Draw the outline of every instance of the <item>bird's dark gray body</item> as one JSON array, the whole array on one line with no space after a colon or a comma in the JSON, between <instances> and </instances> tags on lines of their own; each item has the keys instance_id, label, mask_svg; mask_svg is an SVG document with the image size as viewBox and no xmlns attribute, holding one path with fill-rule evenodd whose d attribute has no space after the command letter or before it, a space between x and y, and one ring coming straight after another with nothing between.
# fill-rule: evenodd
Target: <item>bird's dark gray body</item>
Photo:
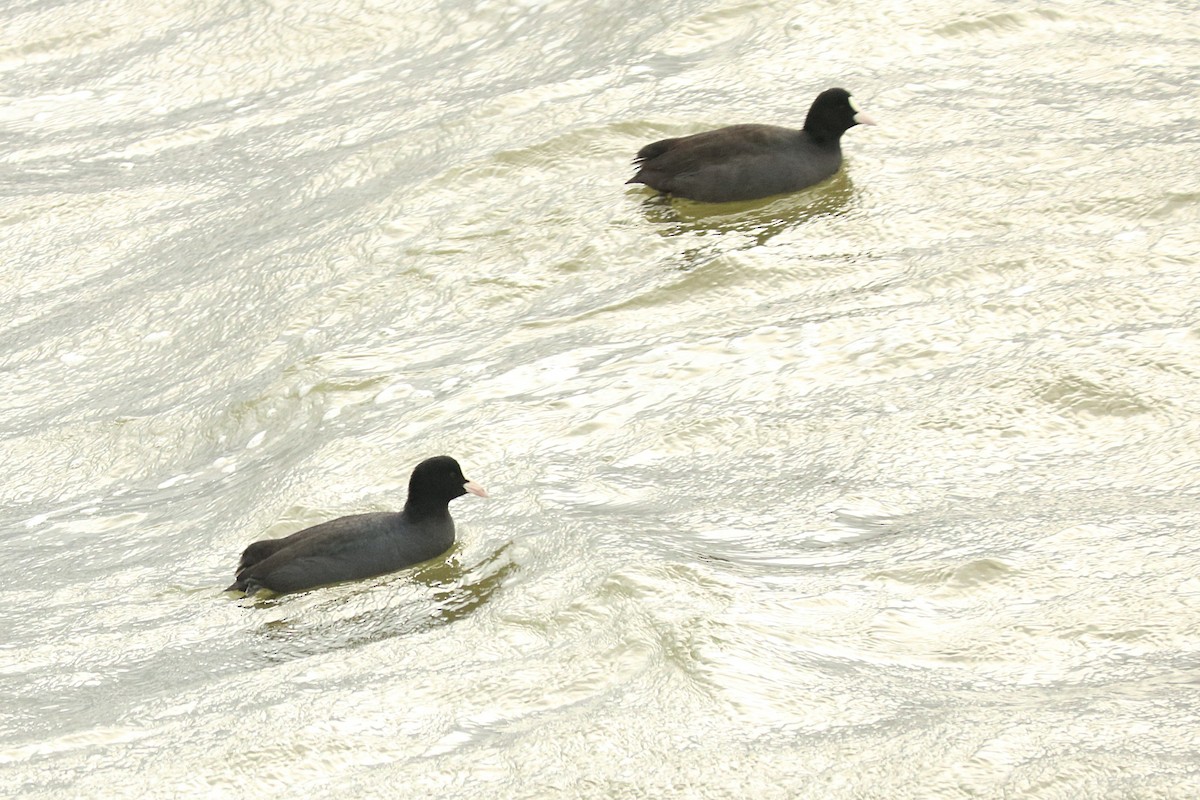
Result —
<instances>
[{"instance_id":1,"label":"bird's dark gray body","mask_svg":"<svg viewBox=\"0 0 1200 800\"><path fill-rule=\"evenodd\" d=\"M690 137L663 140L646 146L636 156L641 167L634 180L662 192L704 202L726 202L752 199L784 193L817 183L835 174L843 161L838 141L819 143L806 136L803 131L778 126L743 124L700 133Z\"/></svg>"},{"instance_id":2,"label":"bird's dark gray body","mask_svg":"<svg viewBox=\"0 0 1200 800\"><path fill-rule=\"evenodd\" d=\"M245 591L249 595L264 587L277 594L300 591L317 586L379 576L434 558L448 550L455 542L455 527L448 512L439 518L414 521L406 519L403 512L377 512L344 517L326 522L281 539L265 540L250 545L243 554L236 581L230 589Z\"/></svg>"}]
</instances>

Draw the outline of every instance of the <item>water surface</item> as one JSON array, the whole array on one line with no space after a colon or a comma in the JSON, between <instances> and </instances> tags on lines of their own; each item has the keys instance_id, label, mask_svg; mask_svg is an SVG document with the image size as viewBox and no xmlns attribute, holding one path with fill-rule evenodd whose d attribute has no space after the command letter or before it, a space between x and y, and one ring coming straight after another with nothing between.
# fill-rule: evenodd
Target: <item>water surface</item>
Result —
<instances>
[{"instance_id":1,"label":"water surface","mask_svg":"<svg viewBox=\"0 0 1200 800\"><path fill-rule=\"evenodd\" d=\"M1049 798L1197 797L1200 631L1196 454L1200 448L1198 283L1200 27L1190 3L912 4L744 2L277 3L24 0L0 10L0 238L3 242L0 424L0 794L28 797L228 797L232 792L337 797ZM438 452L454 455L493 498L456 501L460 541L444 561L390 577L256 604L222 595L242 546L338 515L400 507L412 465ZM814 95L844 85L882 124L848 132L844 172L805 193L727 207L662 201L623 183L642 143L740 121L799 124Z\"/></svg>"}]
</instances>

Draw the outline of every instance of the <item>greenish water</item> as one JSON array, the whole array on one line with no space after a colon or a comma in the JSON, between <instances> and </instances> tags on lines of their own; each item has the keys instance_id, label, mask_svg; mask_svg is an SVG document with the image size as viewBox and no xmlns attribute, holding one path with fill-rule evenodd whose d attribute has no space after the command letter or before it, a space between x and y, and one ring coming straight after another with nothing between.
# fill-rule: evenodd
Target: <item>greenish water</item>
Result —
<instances>
[{"instance_id":1,"label":"greenish water","mask_svg":"<svg viewBox=\"0 0 1200 800\"><path fill-rule=\"evenodd\" d=\"M0 9L0 309L0 455L0 795L25 797L412 796L535 798L1191 798L1200 795L1198 493L1200 346L1198 311L1200 26L1189 3L954 4L620 2L383 4L27 1ZM493 497L455 502L460 540L446 561L393 577L254 604L223 596L242 546L341 514L400 507L412 465L433 454L451 453ZM662 201L625 184L632 155L647 141L741 121L799 124L813 95L833 84L847 87L881 125L847 133L843 173L808 192L729 207Z\"/></svg>"}]
</instances>

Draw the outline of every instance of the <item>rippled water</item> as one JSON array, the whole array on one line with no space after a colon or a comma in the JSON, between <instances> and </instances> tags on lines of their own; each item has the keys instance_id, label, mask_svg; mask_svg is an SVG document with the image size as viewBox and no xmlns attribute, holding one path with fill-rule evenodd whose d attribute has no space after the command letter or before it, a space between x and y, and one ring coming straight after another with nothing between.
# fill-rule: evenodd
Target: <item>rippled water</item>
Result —
<instances>
[{"instance_id":1,"label":"rippled water","mask_svg":"<svg viewBox=\"0 0 1200 800\"><path fill-rule=\"evenodd\" d=\"M1191 3L935 4L736 2L183 2L22 0L0 8L0 275L3 472L0 491L0 794L27 797L199 797L253 794L328 797L1191 798L1200 795L1200 582L1197 499L1200 215L1200 27ZM242 546L341 514L399 507L414 463L447 452L494 496L454 503L461 539L447 559L397 576L254 604L222 595ZM817 90L842 84L882 123L846 134L844 172L809 192L730 207L662 201L624 183L632 154L646 141L735 122L799 123Z\"/></svg>"}]
</instances>

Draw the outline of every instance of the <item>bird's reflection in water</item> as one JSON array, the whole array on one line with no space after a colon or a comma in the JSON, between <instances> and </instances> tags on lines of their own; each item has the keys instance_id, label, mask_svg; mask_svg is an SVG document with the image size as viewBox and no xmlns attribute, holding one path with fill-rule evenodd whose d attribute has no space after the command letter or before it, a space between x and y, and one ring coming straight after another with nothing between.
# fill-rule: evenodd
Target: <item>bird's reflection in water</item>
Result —
<instances>
[{"instance_id":1,"label":"bird's reflection in water","mask_svg":"<svg viewBox=\"0 0 1200 800\"><path fill-rule=\"evenodd\" d=\"M747 249L765 244L782 231L816 221L820 218L845 214L851 206L854 196L854 184L843 169L829 180L817 186L794 194L749 201L725 203L702 203L656 195L647 197L641 207L645 218L656 226L655 230L664 237L683 236L700 239L702 243L683 252L685 262L680 268L685 270L693 268L719 252ZM729 237L736 237L740 240L731 247Z\"/></svg>"},{"instance_id":2,"label":"bird's reflection in water","mask_svg":"<svg viewBox=\"0 0 1200 800\"><path fill-rule=\"evenodd\" d=\"M388 603L345 616L337 613L368 598L377 600L378 584L365 585L304 607L303 615L293 614L266 622L256 631L265 645L262 654L267 662L282 662L317 654L356 647L391 638L413 635L466 618L486 603L517 570L517 564L509 557L510 541L475 565L464 566L455 547L448 559L417 567L407 577L408 587L399 586ZM256 602L254 607L263 609L276 608L294 598L275 598ZM390 575L391 581L401 582L405 579Z\"/></svg>"}]
</instances>

